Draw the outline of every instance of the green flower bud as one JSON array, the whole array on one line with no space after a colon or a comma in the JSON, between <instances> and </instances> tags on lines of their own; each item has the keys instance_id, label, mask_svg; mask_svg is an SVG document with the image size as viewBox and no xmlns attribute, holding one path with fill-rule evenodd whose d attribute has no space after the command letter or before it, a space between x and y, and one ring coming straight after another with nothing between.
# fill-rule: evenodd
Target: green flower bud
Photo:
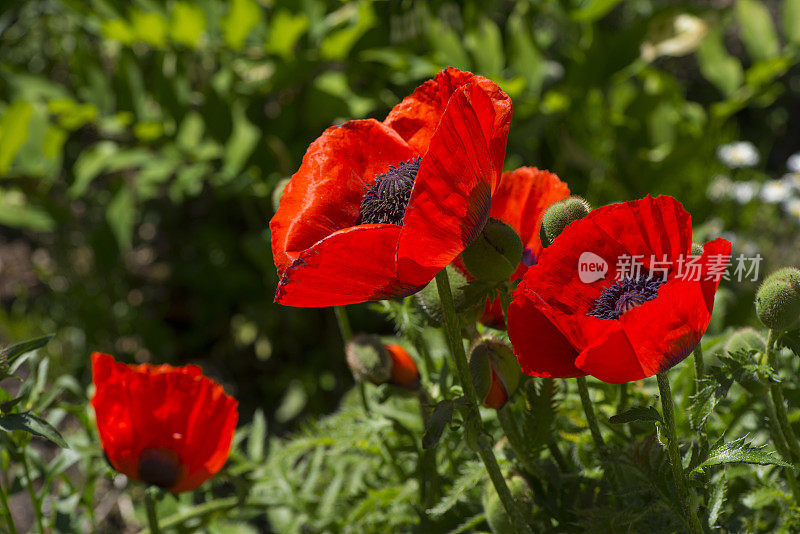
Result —
<instances>
[{"instance_id":1,"label":"green flower bud","mask_svg":"<svg viewBox=\"0 0 800 534\"><path fill-rule=\"evenodd\" d=\"M505 344L488 336L484 336L473 343L468 354L468 362L473 383L479 398L485 406L496 409L502 408L510 397L516 390L519 384L521 373L520 365L512 350Z\"/></svg>"},{"instance_id":2,"label":"green flower bud","mask_svg":"<svg viewBox=\"0 0 800 534\"><path fill-rule=\"evenodd\" d=\"M462 252L461 257L464 264L470 274L479 280L491 282L498 282L508 280L518 266L522 257L523 245L519 236L515 230L505 223L496 219L490 218L484 229L474 242Z\"/></svg>"},{"instance_id":3,"label":"green flower bud","mask_svg":"<svg viewBox=\"0 0 800 534\"><path fill-rule=\"evenodd\" d=\"M356 381L368 382L378 385L390 381L392 377L392 360L389 353L384 345L378 337L373 335L358 335L353 337L346 347L346 359L349 367Z\"/></svg>"},{"instance_id":4,"label":"green flower bud","mask_svg":"<svg viewBox=\"0 0 800 534\"><path fill-rule=\"evenodd\" d=\"M274 188L272 194L272 201L273 211L277 211L279 206L280 199L286 186L289 182L291 178L284 178L277 183Z\"/></svg>"},{"instance_id":5,"label":"green flower bud","mask_svg":"<svg viewBox=\"0 0 800 534\"><path fill-rule=\"evenodd\" d=\"M691 255L694 256L702 256L702 255L704 251L704 247L702 244L696 243L692 243L691 248Z\"/></svg>"},{"instance_id":6,"label":"green flower bud","mask_svg":"<svg viewBox=\"0 0 800 534\"><path fill-rule=\"evenodd\" d=\"M555 238L572 222L586 216L590 212L591 208L587 201L579 197L573 196L555 203L545 212L540 231L540 239L544 247L551 245Z\"/></svg>"},{"instance_id":7,"label":"green flower bud","mask_svg":"<svg viewBox=\"0 0 800 534\"><path fill-rule=\"evenodd\" d=\"M466 291L469 285L467 278L456 268L451 265L446 268L455 307L457 313L463 313L469 311L475 311L477 314L477 306L478 302L468 296ZM414 297L418 305L423 311L433 326L441 326L443 323L443 314L439 297L437 285L435 279L429 283L420 291L415 294ZM471 318L473 323L477 319Z\"/></svg>"},{"instance_id":8,"label":"green flower bud","mask_svg":"<svg viewBox=\"0 0 800 534\"><path fill-rule=\"evenodd\" d=\"M755 305L757 314L761 322L769 328L778 331L786 330L800 319L800 270L790 267L786 267L778 270L767 277L757 292Z\"/></svg>"},{"instance_id":9,"label":"green flower bud","mask_svg":"<svg viewBox=\"0 0 800 534\"><path fill-rule=\"evenodd\" d=\"M724 349L728 353L732 354L743 350L755 350L762 352L766 350L766 341L757 331L750 327L746 327L738 330L732 334L726 343ZM766 391L767 386L755 371L744 371L734 377L738 383L744 387L749 392L755 395L759 395Z\"/></svg>"},{"instance_id":10,"label":"green flower bud","mask_svg":"<svg viewBox=\"0 0 800 534\"><path fill-rule=\"evenodd\" d=\"M485 487L483 495L483 504L487 522L491 530L495 534L504 534L516 532L512 521L508 516L502 503L493 485L489 482ZM533 501L532 492L526 480L522 476L516 475L507 479L507 484L512 495L525 515L528 516L533 507Z\"/></svg>"}]
</instances>

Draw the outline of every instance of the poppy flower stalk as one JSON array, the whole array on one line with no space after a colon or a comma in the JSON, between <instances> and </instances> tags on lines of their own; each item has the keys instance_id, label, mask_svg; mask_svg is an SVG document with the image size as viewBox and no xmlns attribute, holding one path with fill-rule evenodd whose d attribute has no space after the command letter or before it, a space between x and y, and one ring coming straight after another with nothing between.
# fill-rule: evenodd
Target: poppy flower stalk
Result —
<instances>
[{"instance_id":1,"label":"poppy flower stalk","mask_svg":"<svg viewBox=\"0 0 800 534\"><path fill-rule=\"evenodd\" d=\"M465 419L467 433L474 432L481 434L485 433L484 427L478 406L478 396L470 374L468 364L461 337L447 273L443 268L435 277L443 311L444 325L452 358L453 358L459 379L467 401L466 406L467 413ZM531 530L516 503L503 475L490 444L480 435L477 441L477 451L495 488L502 504L509 516L516 532L532 534Z\"/></svg>"}]
</instances>

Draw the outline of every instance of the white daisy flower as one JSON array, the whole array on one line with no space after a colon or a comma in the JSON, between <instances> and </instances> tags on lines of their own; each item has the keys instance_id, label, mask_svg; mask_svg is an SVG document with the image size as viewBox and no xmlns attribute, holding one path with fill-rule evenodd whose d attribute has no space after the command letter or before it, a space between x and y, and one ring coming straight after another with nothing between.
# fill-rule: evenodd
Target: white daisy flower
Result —
<instances>
[{"instance_id":1,"label":"white daisy flower","mask_svg":"<svg viewBox=\"0 0 800 534\"><path fill-rule=\"evenodd\" d=\"M796 198L791 198L783 204L785 211L790 215L800 220L800 199Z\"/></svg>"},{"instance_id":2,"label":"white daisy flower","mask_svg":"<svg viewBox=\"0 0 800 534\"><path fill-rule=\"evenodd\" d=\"M763 184L760 193L760 198L767 203L776 203L788 200L791 195L791 187L786 183L781 180L770 180Z\"/></svg>"},{"instance_id":3,"label":"white daisy flower","mask_svg":"<svg viewBox=\"0 0 800 534\"><path fill-rule=\"evenodd\" d=\"M725 175L717 175L712 178L706 193L708 198L713 201L718 201L723 200L729 197L732 191L733 184L729 177Z\"/></svg>"},{"instance_id":4,"label":"white daisy flower","mask_svg":"<svg viewBox=\"0 0 800 534\"><path fill-rule=\"evenodd\" d=\"M792 173L800 173L800 151L788 157L786 164L788 170Z\"/></svg>"},{"instance_id":5,"label":"white daisy flower","mask_svg":"<svg viewBox=\"0 0 800 534\"><path fill-rule=\"evenodd\" d=\"M755 146L750 141L740 141L718 147L717 152L717 156L724 164L730 168L742 168L755 166L760 160L759 154Z\"/></svg>"},{"instance_id":6,"label":"white daisy flower","mask_svg":"<svg viewBox=\"0 0 800 534\"><path fill-rule=\"evenodd\" d=\"M742 182L737 182L733 184L733 199L740 204L747 204L754 198L758 191L758 186L755 182L746 181Z\"/></svg>"}]
</instances>

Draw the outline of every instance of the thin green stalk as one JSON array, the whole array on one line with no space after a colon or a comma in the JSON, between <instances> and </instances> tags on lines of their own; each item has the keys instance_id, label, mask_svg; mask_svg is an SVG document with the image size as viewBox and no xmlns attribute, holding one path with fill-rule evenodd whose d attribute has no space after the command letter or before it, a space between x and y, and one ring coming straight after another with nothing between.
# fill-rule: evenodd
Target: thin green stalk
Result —
<instances>
[{"instance_id":1,"label":"thin green stalk","mask_svg":"<svg viewBox=\"0 0 800 534\"><path fill-rule=\"evenodd\" d=\"M22 446L21 458L26 480L26 484L34 512L35 520L37 527L39 533L44 534L43 518L42 515L41 504L36 494L31 473L27 451L27 443Z\"/></svg>"},{"instance_id":2,"label":"thin green stalk","mask_svg":"<svg viewBox=\"0 0 800 534\"><path fill-rule=\"evenodd\" d=\"M600 453L604 463L607 458L607 449L602 436L589 394L587 382L585 376L578 376L576 380L582 405L585 413L589 429L596 447Z\"/></svg>"},{"instance_id":3,"label":"thin green stalk","mask_svg":"<svg viewBox=\"0 0 800 534\"><path fill-rule=\"evenodd\" d=\"M696 392L701 389L701 381L705 375L704 360L703 353L700 342L698 342L693 351L693 358L694 362L695 374Z\"/></svg>"},{"instance_id":4,"label":"thin green stalk","mask_svg":"<svg viewBox=\"0 0 800 534\"><path fill-rule=\"evenodd\" d=\"M427 380L432 380L433 373L435 372L435 365L429 351L421 331L414 329L412 329L410 333L410 337L413 344L419 354L422 358L424 363Z\"/></svg>"},{"instance_id":5,"label":"thin green stalk","mask_svg":"<svg viewBox=\"0 0 800 534\"><path fill-rule=\"evenodd\" d=\"M436 460L436 448L420 449L418 470L419 482L420 501L422 505L422 510L426 510L433 506L438 498L439 484L439 475ZM423 423L423 427L427 427L430 416L430 408L431 402L429 396L424 388L420 388L418 396L421 416Z\"/></svg>"},{"instance_id":6,"label":"thin green stalk","mask_svg":"<svg viewBox=\"0 0 800 534\"><path fill-rule=\"evenodd\" d=\"M442 270L436 276L437 287L442 307L446 332L452 357L466 398L466 424L473 427L465 429L467 433L474 431L478 435L476 441L477 451L483 462L488 474L509 517L517 532L533 534L508 487L495 457L490 442L482 437L485 431L478 406L477 393L471 378L461 337L449 282L446 272Z\"/></svg>"},{"instance_id":7,"label":"thin green stalk","mask_svg":"<svg viewBox=\"0 0 800 534\"><path fill-rule=\"evenodd\" d=\"M661 398L665 432L667 441L669 463L680 495L686 518L695 534L702 534L703 530L695 509L692 505L690 490L683 469L680 453L679 453L671 390L666 370L656 376Z\"/></svg>"},{"instance_id":8,"label":"thin green stalk","mask_svg":"<svg viewBox=\"0 0 800 534\"><path fill-rule=\"evenodd\" d=\"M8 501L6 493L4 486L0 482L0 505L5 516L9 534L16 534L17 532L16 528Z\"/></svg>"},{"instance_id":9,"label":"thin green stalk","mask_svg":"<svg viewBox=\"0 0 800 534\"><path fill-rule=\"evenodd\" d=\"M348 316L344 306L334 306L334 312L345 348L352 338L353 336ZM366 415L371 415L366 389L364 382L358 381L357 384L361 401Z\"/></svg>"},{"instance_id":10,"label":"thin green stalk","mask_svg":"<svg viewBox=\"0 0 800 534\"><path fill-rule=\"evenodd\" d=\"M786 408L786 404L782 392L780 383L770 383L770 392L776 414L777 420L783 434L793 457L795 461L800 461L800 445L788 419ZM773 330L770 330L767 342L766 355L770 366L776 373L779 371L777 358L774 351L774 345L776 341L776 336Z\"/></svg>"},{"instance_id":11,"label":"thin green stalk","mask_svg":"<svg viewBox=\"0 0 800 534\"><path fill-rule=\"evenodd\" d=\"M793 463L790 451L788 445L778 422L774 404L769 396L765 391L762 395L762 401L766 407L768 424L770 428L770 432L776 449L783 458L789 463ZM800 505L800 491L794 471L793 467L784 468L788 484L796 503Z\"/></svg>"},{"instance_id":12,"label":"thin green stalk","mask_svg":"<svg viewBox=\"0 0 800 534\"><path fill-rule=\"evenodd\" d=\"M528 473L533 474L537 472L535 469L528 456L524 440L521 435L515 421L510 417L507 405L496 411L498 419L512 449L524 468Z\"/></svg>"},{"instance_id":13,"label":"thin green stalk","mask_svg":"<svg viewBox=\"0 0 800 534\"><path fill-rule=\"evenodd\" d=\"M498 290L498 294L506 324L508 326L509 306L510 308L511 298L507 289L504 287L499 289Z\"/></svg>"},{"instance_id":14,"label":"thin green stalk","mask_svg":"<svg viewBox=\"0 0 800 534\"><path fill-rule=\"evenodd\" d=\"M567 472L572 471L565 458L554 439L550 438L546 445L551 455L558 465L562 472Z\"/></svg>"},{"instance_id":15,"label":"thin green stalk","mask_svg":"<svg viewBox=\"0 0 800 534\"><path fill-rule=\"evenodd\" d=\"M156 507L156 504L151 494L151 489L147 488L145 491L145 498L144 498L148 522L150 534L160 534L161 530L160 530Z\"/></svg>"},{"instance_id":16,"label":"thin green stalk","mask_svg":"<svg viewBox=\"0 0 800 534\"><path fill-rule=\"evenodd\" d=\"M619 393L618 408L618 412L621 412L627 408L629 394L628 389L628 382L620 384Z\"/></svg>"}]
</instances>

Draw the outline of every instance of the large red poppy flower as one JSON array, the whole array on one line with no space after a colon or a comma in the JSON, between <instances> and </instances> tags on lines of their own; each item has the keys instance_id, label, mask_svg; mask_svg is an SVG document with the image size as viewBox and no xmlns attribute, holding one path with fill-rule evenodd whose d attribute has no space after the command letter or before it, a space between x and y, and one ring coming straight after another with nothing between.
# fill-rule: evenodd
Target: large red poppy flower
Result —
<instances>
[{"instance_id":1,"label":"large red poppy flower","mask_svg":"<svg viewBox=\"0 0 800 534\"><path fill-rule=\"evenodd\" d=\"M588 374L610 383L622 383L652 376L684 359L698 343L708 326L719 281L730 258L731 244L722 238L705 244L702 256L691 258L692 227L690 216L675 199L665 196L648 198L597 208L584 218L570 224L540 256L538 263L529 269L515 292L509 315L509 335L523 371L532 376L568 378Z\"/></svg>"},{"instance_id":2,"label":"large red poppy flower","mask_svg":"<svg viewBox=\"0 0 800 534\"><path fill-rule=\"evenodd\" d=\"M203 375L199 367L191 365L182 367L142 365L134 366L116 362L112 356L95 352L92 356L93 380L96 390L91 400L96 416L96 423L102 446L112 466L118 471L133 479L162 487L174 493L193 490L220 470L227 460L238 417L236 400L225 394L221 386Z\"/></svg>"},{"instance_id":3,"label":"large red poppy flower","mask_svg":"<svg viewBox=\"0 0 800 534\"><path fill-rule=\"evenodd\" d=\"M349 121L341 126L329 128L308 149L301 166L284 190L278 210L270 223L274 259L280 278L274 302L292 306L331 306L404 296L417 292L479 235L489 215L491 199L501 172L511 114L511 100L493 81L450 67L416 89L391 111L384 123L371 119Z\"/></svg>"},{"instance_id":4,"label":"large red poppy flower","mask_svg":"<svg viewBox=\"0 0 800 534\"><path fill-rule=\"evenodd\" d=\"M511 282L521 279L529 267L535 264L542 249L539 229L545 212L552 204L569 196L569 188L555 174L532 167L522 167L512 171L503 172L497 188L492 198L490 216L511 226L520 237L523 244L523 256L517 269L510 277ZM505 328L505 322L499 298L488 299L479 322L495 328ZM473 278L460 261L456 261L454 265L470 278Z\"/></svg>"}]
</instances>

